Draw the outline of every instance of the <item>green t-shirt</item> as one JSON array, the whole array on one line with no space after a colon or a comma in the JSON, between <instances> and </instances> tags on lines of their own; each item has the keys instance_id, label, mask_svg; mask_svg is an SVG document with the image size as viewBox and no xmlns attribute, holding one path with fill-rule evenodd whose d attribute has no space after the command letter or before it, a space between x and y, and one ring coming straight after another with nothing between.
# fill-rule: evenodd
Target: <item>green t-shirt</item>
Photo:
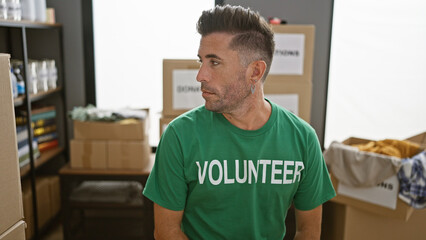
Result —
<instances>
[{"instance_id":1,"label":"green t-shirt","mask_svg":"<svg viewBox=\"0 0 426 240\"><path fill-rule=\"evenodd\" d=\"M157 149L155 164L143 193L147 197L164 208L177 211L183 209L182 230L191 239L278 239L282 240L285 234L285 220L288 208L294 203L296 209L311 210L335 196L317 137L313 129L305 122L288 111L271 102L272 112L266 124L258 130L242 130L231 124L223 115L206 110L204 106L195 109L180 116L170 123L164 132Z\"/></svg>"}]
</instances>

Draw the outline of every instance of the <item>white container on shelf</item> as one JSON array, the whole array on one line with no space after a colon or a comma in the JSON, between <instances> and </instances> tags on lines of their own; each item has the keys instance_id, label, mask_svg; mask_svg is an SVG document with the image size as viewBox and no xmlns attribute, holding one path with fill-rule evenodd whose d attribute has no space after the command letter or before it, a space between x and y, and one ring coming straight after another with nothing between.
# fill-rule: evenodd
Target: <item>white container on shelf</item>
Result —
<instances>
[{"instance_id":1,"label":"white container on shelf","mask_svg":"<svg viewBox=\"0 0 426 240\"><path fill-rule=\"evenodd\" d=\"M35 1L33 0L21 0L22 15L22 19L31 21L35 21L36 19L36 14Z\"/></svg>"},{"instance_id":2,"label":"white container on shelf","mask_svg":"<svg viewBox=\"0 0 426 240\"><path fill-rule=\"evenodd\" d=\"M35 0L36 17L36 21L41 22L46 22L46 8L47 10L46 4L46 0Z\"/></svg>"},{"instance_id":3,"label":"white container on shelf","mask_svg":"<svg viewBox=\"0 0 426 240\"><path fill-rule=\"evenodd\" d=\"M29 77L28 82L28 93L31 94L36 94L38 91L37 82L37 62L33 60L30 60L28 64Z\"/></svg>"},{"instance_id":4,"label":"white container on shelf","mask_svg":"<svg viewBox=\"0 0 426 240\"><path fill-rule=\"evenodd\" d=\"M38 61L37 68L37 78L38 84L37 82L38 90L39 92L43 92L48 90L48 76L47 61L45 60L40 60L42 61Z\"/></svg>"},{"instance_id":5,"label":"white container on shelf","mask_svg":"<svg viewBox=\"0 0 426 240\"><path fill-rule=\"evenodd\" d=\"M57 78L58 80L57 70L55 62L55 60L51 59L52 60L47 60L48 79L48 89L53 89L57 88Z\"/></svg>"},{"instance_id":6,"label":"white container on shelf","mask_svg":"<svg viewBox=\"0 0 426 240\"><path fill-rule=\"evenodd\" d=\"M0 0L0 19L7 19L7 7L6 0Z\"/></svg>"},{"instance_id":7,"label":"white container on shelf","mask_svg":"<svg viewBox=\"0 0 426 240\"><path fill-rule=\"evenodd\" d=\"M7 12L7 19L10 20L14 20L18 21L21 20L22 12L21 8L21 4L20 0L6 0Z\"/></svg>"}]
</instances>

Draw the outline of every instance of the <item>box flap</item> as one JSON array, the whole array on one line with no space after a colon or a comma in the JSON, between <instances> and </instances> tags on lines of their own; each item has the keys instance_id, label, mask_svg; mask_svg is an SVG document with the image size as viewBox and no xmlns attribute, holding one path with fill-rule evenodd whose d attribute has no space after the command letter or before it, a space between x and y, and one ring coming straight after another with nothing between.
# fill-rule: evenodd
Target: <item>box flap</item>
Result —
<instances>
[{"instance_id":1,"label":"box flap","mask_svg":"<svg viewBox=\"0 0 426 240\"><path fill-rule=\"evenodd\" d=\"M4 232L5 233L0 234L0 240L25 240L25 229L26 225L24 221L20 220L22 221L19 221L11 227Z\"/></svg>"}]
</instances>

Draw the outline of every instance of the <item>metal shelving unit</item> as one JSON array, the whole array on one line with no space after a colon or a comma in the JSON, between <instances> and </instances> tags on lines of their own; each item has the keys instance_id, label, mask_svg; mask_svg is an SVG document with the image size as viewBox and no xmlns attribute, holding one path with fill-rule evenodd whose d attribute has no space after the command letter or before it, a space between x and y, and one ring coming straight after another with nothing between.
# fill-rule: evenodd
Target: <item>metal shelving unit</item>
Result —
<instances>
[{"instance_id":1,"label":"metal shelving unit","mask_svg":"<svg viewBox=\"0 0 426 240\"><path fill-rule=\"evenodd\" d=\"M38 170L42 167L49 164L57 165L55 174L68 160L68 147L66 101L64 73L62 35L62 24L52 24L23 21L14 21L0 20L0 52L9 53L12 59L20 59L23 63L23 74L26 88L25 95L19 97L14 100L15 110L19 108L26 113L26 128L28 132L29 152L30 159L29 164L25 165L20 169L21 178L29 178L31 183L33 211L34 234L33 239L36 240L40 238L38 219L37 203L36 188L35 182ZM58 146L54 148L41 153L41 157L34 159L34 151L32 143L34 138L32 131L32 108L34 103L41 103L54 105L56 110L56 120L59 144ZM29 59L43 59L45 58L54 59L58 70L58 87L55 89L31 95L28 91L30 73L27 70ZM61 158L60 163L52 163L57 158Z\"/></svg>"}]
</instances>

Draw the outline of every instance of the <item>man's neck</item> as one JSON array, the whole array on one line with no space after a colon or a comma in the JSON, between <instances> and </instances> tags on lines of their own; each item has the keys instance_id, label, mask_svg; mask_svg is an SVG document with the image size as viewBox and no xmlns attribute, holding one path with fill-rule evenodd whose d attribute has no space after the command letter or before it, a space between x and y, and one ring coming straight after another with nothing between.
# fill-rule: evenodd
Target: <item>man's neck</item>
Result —
<instances>
[{"instance_id":1,"label":"man's neck","mask_svg":"<svg viewBox=\"0 0 426 240\"><path fill-rule=\"evenodd\" d=\"M240 108L236 110L231 113L222 113L225 118L232 124L237 127L241 129L248 130L255 130L259 129L264 125L265 125L269 118L271 114L271 107L270 103L265 100L263 94L258 94L262 96L258 96L252 101L251 101Z\"/></svg>"}]
</instances>

